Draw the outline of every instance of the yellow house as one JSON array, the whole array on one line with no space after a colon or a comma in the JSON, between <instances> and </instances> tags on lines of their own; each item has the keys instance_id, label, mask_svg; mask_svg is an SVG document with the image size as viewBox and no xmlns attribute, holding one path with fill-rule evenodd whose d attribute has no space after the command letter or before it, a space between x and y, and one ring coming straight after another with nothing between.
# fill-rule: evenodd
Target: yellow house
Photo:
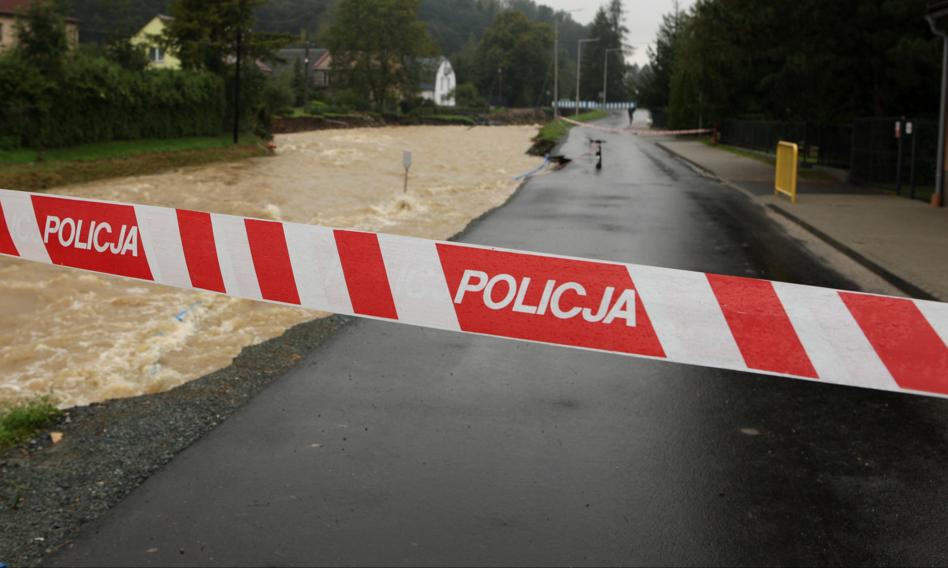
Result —
<instances>
[{"instance_id":1,"label":"yellow house","mask_svg":"<svg viewBox=\"0 0 948 568\"><path fill-rule=\"evenodd\" d=\"M29 0L0 0L0 53L13 48L17 45L18 41L16 30L16 25L17 11L27 9L29 5ZM78 44L79 34L78 26L79 20L70 17L66 17L65 22L66 32L68 44L70 49L75 49Z\"/></svg>"},{"instance_id":2,"label":"yellow house","mask_svg":"<svg viewBox=\"0 0 948 568\"><path fill-rule=\"evenodd\" d=\"M181 62L174 54L168 52L158 44L157 40L163 33L168 22L173 20L171 16L157 15L130 39L130 44L141 47L146 51L150 68L178 70L181 66Z\"/></svg>"}]
</instances>

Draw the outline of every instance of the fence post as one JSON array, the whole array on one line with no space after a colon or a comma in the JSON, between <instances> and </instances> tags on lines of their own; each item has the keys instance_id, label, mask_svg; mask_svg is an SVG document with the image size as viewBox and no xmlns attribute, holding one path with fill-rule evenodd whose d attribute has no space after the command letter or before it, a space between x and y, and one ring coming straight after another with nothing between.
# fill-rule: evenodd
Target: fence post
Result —
<instances>
[{"instance_id":1,"label":"fence post","mask_svg":"<svg viewBox=\"0 0 948 568\"><path fill-rule=\"evenodd\" d=\"M901 195L902 177L902 159L903 151L904 123L902 118L896 120L895 130L897 141L896 179L896 191L897 195Z\"/></svg>"},{"instance_id":2,"label":"fence post","mask_svg":"<svg viewBox=\"0 0 948 568\"><path fill-rule=\"evenodd\" d=\"M847 176L847 182L851 184L856 184L857 175L856 177L855 172L857 166L856 161L856 141L857 123L858 121L854 120L852 126L850 136L850 159L849 170Z\"/></svg>"},{"instance_id":3,"label":"fence post","mask_svg":"<svg viewBox=\"0 0 948 568\"><path fill-rule=\"evenodd\" d=\"M915 199L916 181L916 149L917 135L913 126L911 127L912 123L911 122L905 127L910 131L911 141L910 174L910 198Z\"/></svg>"}]
</instances>

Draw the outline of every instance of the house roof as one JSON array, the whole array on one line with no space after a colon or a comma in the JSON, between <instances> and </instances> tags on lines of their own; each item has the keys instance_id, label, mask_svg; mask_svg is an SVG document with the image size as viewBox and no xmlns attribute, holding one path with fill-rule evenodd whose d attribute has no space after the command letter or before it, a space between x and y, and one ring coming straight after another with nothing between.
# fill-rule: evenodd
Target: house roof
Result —
<instances>
[{"instance_id":1,"label":"house roof","mask_svg":"<svg viewBox=\"0 0 948 568\"><path fill-rule=\"evenodd\" d=\"M17 10L22 9L26 9L29 5L31 0L0 0L0 14L9 15L16 15ZM73 17L66 17L65 20L71 23L77 23L80 21Z\"/></svg>"},{"instance_id":2,"label":"house roof","mask_svg":"<svg viewBox=\"0 0 948 568\"><path fill-rule=\"evenodd\" d=\"M281 61L276 62L275 66L275 70L279 72L284 69L294 67L296 60L302 63L305 56L306 49L294 47L281 49L277 52L277 56ZM318 64L329 54L328 50L324 48L309 48L309 61L312 69L315 69Z\"/></svg>"}]
</instances>

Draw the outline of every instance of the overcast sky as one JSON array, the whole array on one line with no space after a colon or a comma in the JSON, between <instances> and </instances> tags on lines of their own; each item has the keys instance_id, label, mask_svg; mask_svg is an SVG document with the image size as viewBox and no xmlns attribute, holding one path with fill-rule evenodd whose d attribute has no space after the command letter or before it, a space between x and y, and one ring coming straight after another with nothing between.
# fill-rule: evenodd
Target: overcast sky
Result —
<instances>
[{"instance_id":1,"label":"overcast sky","mask_svg":"<svg viewBox=\"0 0 948 568\"><path fill-rule=\"evenodd\" d=\"M629 31L626 41L636 49L629 61L637 63L641 65L647 62L646 47L654 42L655 36L661 21L661 15L672 11L674 0L624 0L626 11L626 25ZM571 14L574 20L585 24L591 21L600 5L608 2L605 0L536 0L541 4L545 4L560 10L569 10L582 9L581 11ZM682 10L688 9L696 0L680 0L679 5Z\"/></svg>"}]
</instances>

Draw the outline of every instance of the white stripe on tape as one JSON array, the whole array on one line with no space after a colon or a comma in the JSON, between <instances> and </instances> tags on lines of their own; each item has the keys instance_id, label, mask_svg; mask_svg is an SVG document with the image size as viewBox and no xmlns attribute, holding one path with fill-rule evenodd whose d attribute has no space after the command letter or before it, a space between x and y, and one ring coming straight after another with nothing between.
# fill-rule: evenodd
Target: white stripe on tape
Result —
<instances>
[{"instance_id":1,"label":"white stripe on tape","mask_svg":"<svg viewBox=\"0 0 948 568\"><path fill-rule=\"evenodd\" d=\"M745 363L704 274L646 266L628 266L631 277L642 298L669 359L690 364L709 364L713 366L730 369L747 370Z\"/></svg>"},{"instance_id":2,"label":"white stripe on tape","mask_svg":"<svg viewBox=\"0 0 948 568\"><path fill-rule=\"evenodd\" d=\"M434 242L407 237L380 235L379 241L385 265L390 278L392 292L400 321L418 325L425 325L445 330L460 331L451 296L443 277L443 272Z\"/></svg>"},{"instance_id":3,"label":"white stripe on tape","mask_svg":"<svg viewBox=\"0 0 948 568\"><path fill-rule=\"evenodd\" d=\"M187 288L192 285L186 263L175 210L159 207L136 205L135 209L141 235L141 240L155 280L173 286Z\"/></svg>"},{"instance_id":4,"label":"white stripe on tape","mask_svg":"<svg viewBox=\"0 0 948 568\"><path fill-rule=\"evenodd\" d=\"M861 385L880 389L895 390L898 386L872 347L835 290L775 282L774 286L793 325L819 376L830 382L849 385Z\"/></svg>"},{"instance_id":5,"label":"white stripe on tape","mask_svg":"<svg viewBox=\"0 0 948 568\"><path fill-rule=\"evenodd\" d=\"M211 214L211 218L215 239L215 243L226 293L237 297L260 300L262 297L250 250L244 219L228 215Z\"/></svg>"},{"instance_id":6,"label":"white stripe on tape","mask_svg":"<svg viewBox=\"0 0 948 568\"><path fill-rule=\"evenodd\" d=\"M314 309L344 314L354 314L347 290L332 230L327 228L288 223L284 225L288 250L302 305Z\"/></svg>"},{"instance_id":7,"label":"white stripe on tape","mask_svg":"<svg viewBox=\"0 0 948 568\"><path fill-rule=\"evenodd\" d=\"M22 258L45 263L51 263L50 259L42 239L42 233L38 225L29 193L0 190L0 198L5 216L8 220L7 225L10 235Z\"/></svg>"}]
</instances>

